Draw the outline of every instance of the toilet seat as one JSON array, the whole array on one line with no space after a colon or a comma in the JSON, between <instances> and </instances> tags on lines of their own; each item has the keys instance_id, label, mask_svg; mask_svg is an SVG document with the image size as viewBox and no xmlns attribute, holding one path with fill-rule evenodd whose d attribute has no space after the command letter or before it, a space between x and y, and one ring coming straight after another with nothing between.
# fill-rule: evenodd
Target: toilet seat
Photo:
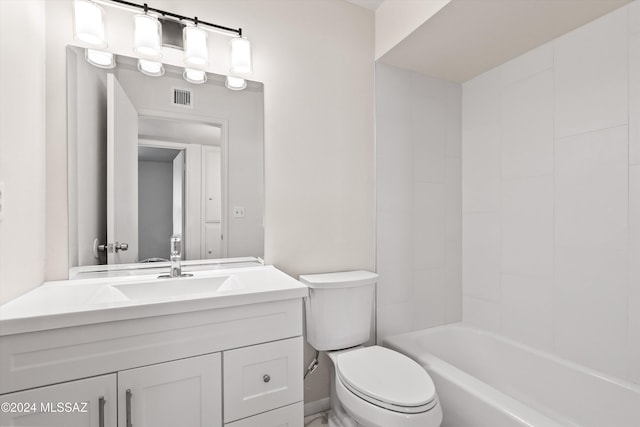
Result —
<instances>
[{"instance_id":1,"label":"toilet seat","mask_svg":"<svg viewBox=\"0 0 640 427\"><path fill-rule=\"evenodd\" d=\"M415 414L428 411L437 404L435 387L428 373L417 363L408 357L392 350L378 346L374 346L343 352L336 357L336 369L338 380L352 393L373 405L396 412L407 414Z\"/></svg>"}]
</instances>

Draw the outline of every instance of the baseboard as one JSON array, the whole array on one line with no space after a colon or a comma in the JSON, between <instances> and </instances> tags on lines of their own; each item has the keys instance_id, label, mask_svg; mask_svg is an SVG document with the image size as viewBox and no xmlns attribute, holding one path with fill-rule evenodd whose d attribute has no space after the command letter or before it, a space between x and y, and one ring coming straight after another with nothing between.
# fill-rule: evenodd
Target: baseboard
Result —
<instances>
[{"instance_id":1,"label":"baseboard","mask_svg":"<svg viewBox=\"0 0 640 427\"><path fill-rule=\"evenodd\" d=\"M305 417L311 415L321 412L326 411L330 409L330 400L328 397L322 399L304 404L304 413Z\"/></svg>"}]
</instances>

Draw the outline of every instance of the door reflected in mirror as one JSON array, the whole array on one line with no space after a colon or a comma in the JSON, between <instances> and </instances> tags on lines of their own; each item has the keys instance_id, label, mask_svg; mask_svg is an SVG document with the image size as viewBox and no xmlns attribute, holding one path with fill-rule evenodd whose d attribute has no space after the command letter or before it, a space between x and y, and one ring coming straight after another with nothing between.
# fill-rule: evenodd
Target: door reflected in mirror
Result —
<instances>
[{"instance_id":1,"label":"door reflected in mirror","mask_svg":"<svg viewBox=\"0 0 640 427\"><path fill-rule=\"evenodd\" d=\"M69 268L96 265L164 261L169 259L170 236L181 236L184 260L236 257L263 257L263 217L264 195L263 170L263 84L251 82L245 92L230 91L224 85L224 77L211 75L205 85L192 85L182 80L182 70L168 65L164 77L148 77L136 70L136 59L118 56L116 70L102 70L85 62L83 49L67 47L68 68L69 240Z\"/></svg>"}]
</instances>

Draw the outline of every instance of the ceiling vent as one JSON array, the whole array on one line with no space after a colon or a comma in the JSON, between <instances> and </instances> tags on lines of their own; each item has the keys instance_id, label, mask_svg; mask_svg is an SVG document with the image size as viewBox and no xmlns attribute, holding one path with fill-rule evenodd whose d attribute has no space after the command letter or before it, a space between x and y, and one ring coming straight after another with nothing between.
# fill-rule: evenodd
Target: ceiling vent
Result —
<instances>
[{"instance_id":1,"label":"ceiling vent","mask_svg":"<svg viewBox=\"0 0 640 427\"><path fill-rule=\"evenodd\" d=\"M175 106L186 108L193 108L193 94L191 90L179 88L173 88L172 102L170 103Z\"/></svg>"}]
</instances>

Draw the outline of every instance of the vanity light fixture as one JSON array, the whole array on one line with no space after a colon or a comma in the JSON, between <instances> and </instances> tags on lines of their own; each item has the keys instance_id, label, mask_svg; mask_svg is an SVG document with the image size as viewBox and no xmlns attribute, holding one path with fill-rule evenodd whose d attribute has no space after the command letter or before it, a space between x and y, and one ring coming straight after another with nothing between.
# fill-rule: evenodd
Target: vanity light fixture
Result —
<instances>
[{"instance_id":1,"label":"vanity light fixture","mask_svg":"<svg viewBox=\"0 0 640 427\"><path fill-rule=\"evenodd\" d=\"M162 33L162 27L159 20L155 17L146 13L144 14L138 14L134 16L134 51L139 54L145 57L157 59L162 57L161 47Z\"/></svg>"},{"instance_id":2,"label":"vanity light fixture","mask_svg":"<svg viewBox=\"0 0 640 427\"><path fill-rule=\"evenodd\" d=\"M137 67L139 71L146 75L154 77L158 77L164 75L165 71L163 66L161 62L153 61L139 58Z\"/></svg>"},{"instance_id":3,"label":"vanity light fixture","mask_svg":"<svg viewBox=\"0 0 640 427\"><path fill-rule=\"evenodd\" d=\"M245 79L240 77L228 76L227 76L225 81L225 85L228 89L237 91L242 90L243 90L247 87L247 83Z\"/></svg>"},{"instance_id":4,"label":"vanity light fixture","mask_svg":"<svg viewBox=\"0 0 640 427\"><path fill-rule=\"evenodd\" d=\"M252 73L251 43L244 37L241 28L231 28L162 10L149 7L146 3L142 5L123 0L74 0L75 22L75 38L96 47L107 47L104 35L103 10L96 2L109 5L114 3L124 8L144 11L134 15L134 50L139 56L138 69L146 75L159 76L164 75L164 68L159 61L162 57L163 35L163 21L167 27L167 39L163 45L174 48L183 48L185 68L183 76L187 81L199 85L208 81L204 68L209 64L208 31L205 30L235 34L230 43L230 75L243 75ZM108 58L108 53L94 50L87 50L86 55L87 60L94 65L103 68L113 68L115 64L115 57ZM226 80L225 86L233 90L243 90L247 84L244 78L229 76ZM182 26L182 45L169 35L174 34L176 25L179 31Z\"/></svg>"},{"instance_id":5,"label":"vanity light fixture","mask_svg":"<svg viewBox=\"0 0 640 427\"><path fill-rule=\"evenodd\" d=\"M107 69L111 69L116 66L115 55L110 52L91 49L87 48L85 51L85 57L88 62L93 65L97 67Z\"/></svg>"},{"instance_id":6,"label":"vanity light fixture","mask_svg":"<svg viewBox=\"0 0 640 427\"><path fill-rule=\"evenodd\" d=\"M231 56L230 74L244 74L251 73L252 69L251 46L249 40L241 36L230 39Z\"/></svg>"},{"instance_id":7,"label":"vanity light fixture","mask_svg":"<svg viewBox=\"0 0 640 427\"><path fill-rule=\"evenodd\" d=\"M187 82L195 84L204 84L207 80L207 76L205 71L187 68L184 69L183 77Z\"/></svg>"},{"instance_id":8,"label":"vanity light fixture","mask_svg":"<svg viewBox=\"0 0 640 427\"><path fill-rule=\"evenodd\" d=\"M103 8L91 0L74 0L74 38L82 42L98 48L103 48L107 46L105 35L103 16Z\"/></svg>"},{"instance_id":9,"label":"vanity light fixture","mask_svg":"<svg viewBox=\"0 0 640 427\"><path fill-rule=\"evenodd\" d=\"M208 59L209 55L207 42L208 36L207 32L198 26L197 16L195 26L186 25L183 30L184 62L190 66L203 67L208 65Z\"/></svg>"}]
</instances>

